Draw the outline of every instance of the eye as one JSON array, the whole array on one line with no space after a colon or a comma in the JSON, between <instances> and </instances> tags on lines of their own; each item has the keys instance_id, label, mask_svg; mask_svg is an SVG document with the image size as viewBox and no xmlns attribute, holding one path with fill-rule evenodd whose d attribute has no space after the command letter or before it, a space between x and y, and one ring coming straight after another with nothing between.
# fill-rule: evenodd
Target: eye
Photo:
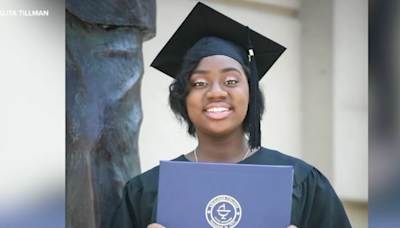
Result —
<instances>
[{"instance_id":1,"label":"eye","mask_svg":"<svg viewBox=\"0 0 400 228\"><path fill-rule=\"evenodd\" d=\"M193 84L194 87L203 86L207 85L207 83L203 82L197 82Z\"/></svg>"},{"instance_id":2,"label":"eye","mask_svg":"<svg viewBox=\"0 0 400 228\"><path fill-rule=\"evenodd\" d=\"M232 85L232 84L236 84L240 81L236 80L229 80L225 82L225 84Z\"/></svg>"}]
</instances>

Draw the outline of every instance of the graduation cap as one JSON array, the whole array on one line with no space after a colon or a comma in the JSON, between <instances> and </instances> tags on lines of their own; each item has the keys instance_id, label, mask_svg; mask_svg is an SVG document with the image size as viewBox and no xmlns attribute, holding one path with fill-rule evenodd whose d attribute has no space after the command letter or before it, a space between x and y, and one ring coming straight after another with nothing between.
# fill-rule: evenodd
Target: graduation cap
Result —
<instances>
[{"instance_id":1,"label":"graduation cap","mask_svg":"<svg viewBox=\"0 0 400 228\"><path fill-rule=\"evenodd\" d=\"M154 60L151 65L153 67L173 78L175 78L181 70L184 58L199 59L210 56L217 55L224 55L232 58L250 69L249 87L250 95L249 111L250 123L250 135L249 144L252 149L260 147L261 142L260 119L260 109L258 106L259 97L257 92L258 82L266 73L283 53L286 48L256 32L249 28L218 12L206 5L199 2L192 10L185 20L163 48Z\"/></svg>"}]
</instances>

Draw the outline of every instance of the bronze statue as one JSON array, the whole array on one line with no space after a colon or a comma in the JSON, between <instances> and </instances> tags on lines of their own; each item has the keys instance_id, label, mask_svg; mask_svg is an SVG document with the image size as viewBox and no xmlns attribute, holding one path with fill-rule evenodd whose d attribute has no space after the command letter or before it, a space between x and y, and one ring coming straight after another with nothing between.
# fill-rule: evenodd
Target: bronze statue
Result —
<instances>
[{"instance_id":1,"label":"bronze statue","mask_svg":"<svg viewBox=\"0 0 400 228\"><path fill-rule=\"evenodd\" d=\"M143 70L142 43L155 37L156 25L156 0L116 0L96 1L66 0L66 7L66 142L67 218L67 228L104 228L109 217L119 200L122 187L131 178L141 172L138 150L138 139L142 117L142 113L140 93Z\"/></svg>"}]
</instances>

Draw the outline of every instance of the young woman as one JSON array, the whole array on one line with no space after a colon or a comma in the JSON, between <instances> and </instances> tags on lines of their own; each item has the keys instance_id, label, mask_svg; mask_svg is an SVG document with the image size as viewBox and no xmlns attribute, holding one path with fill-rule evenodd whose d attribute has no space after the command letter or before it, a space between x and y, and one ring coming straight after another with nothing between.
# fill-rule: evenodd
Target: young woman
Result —
<instances>
[{"instance_id":1,"label":"young woman","mask_svg":"<svg viewBox=\"0 0 400 228\"><path fill-rule=\"evenodd\" d=\"M291 227L306 228L350 228L351 226L341 203L326 177L310 165L300 160L261 146L260 120L264 110L264 99L258 86L258 82L283 52L285 48L204 5L199 2L151 65L175 79L170 88L170 105L173 112L188 125L188 133L198 139L198 146L192 151L173 160L187 162L207 162L249 164L282 165L293 165L294 173ZM163 224L156 224L156 212L159 166L131 179L124 187L122 199L111 218L109 227L122 228L154 228L163 227Z\"/></svg>"}]
</instances>

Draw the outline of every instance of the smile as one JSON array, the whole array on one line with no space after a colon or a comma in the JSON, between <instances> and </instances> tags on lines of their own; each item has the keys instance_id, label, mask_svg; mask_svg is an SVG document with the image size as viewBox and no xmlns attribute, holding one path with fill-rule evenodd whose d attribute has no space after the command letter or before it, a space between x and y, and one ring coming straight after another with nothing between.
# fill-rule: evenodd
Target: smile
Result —
<instances>
[{"instance_id":1,"label":"smile","mask_svg":"<svg viewBox=\"0 0 400 228\"><path fill-rule=\"evenodd\" d=\"M229 116L232 112L234 110L230 108L220 107L212 107L214 108L210 108L204 111L206 115L207 116L212 119L216 120L220 120L225 118Z\"/></svg>"},{"instance_id":2,"label":"smile","mask_svg":"<svg viewBox=\"0 0 400 228\"><path fill-rule=\"evenodd\" d=\"M206 110L206 112L210 112L215 113L225 112L230 110L229 108L217 107L213 107L215 108L210 108Z\"/></svg>"}]
</instances>

